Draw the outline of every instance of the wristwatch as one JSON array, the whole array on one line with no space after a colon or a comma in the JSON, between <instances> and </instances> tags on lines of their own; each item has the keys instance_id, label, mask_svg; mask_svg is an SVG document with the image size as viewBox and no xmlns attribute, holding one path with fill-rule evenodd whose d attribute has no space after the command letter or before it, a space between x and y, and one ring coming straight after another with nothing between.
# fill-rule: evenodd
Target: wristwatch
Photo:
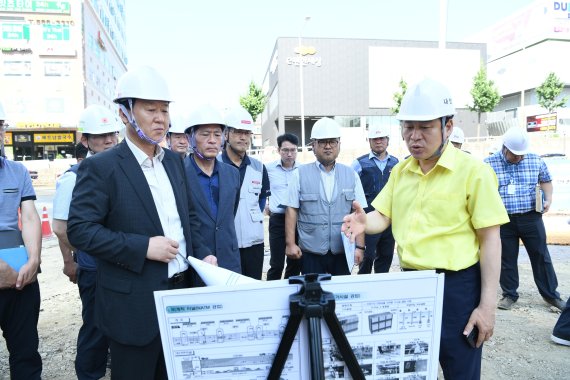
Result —
<instances>
[{"instance_id":1,"label":"wristwatch","mask_svg":"<svg viewBox=\"0 0 570 380\"><path fill-rule=\"evenodd\" d=\"M356 249L360 249L364 251L365 251L365 247L364 246L356 245L355 246Z\"/></svg>"}]
</instances>

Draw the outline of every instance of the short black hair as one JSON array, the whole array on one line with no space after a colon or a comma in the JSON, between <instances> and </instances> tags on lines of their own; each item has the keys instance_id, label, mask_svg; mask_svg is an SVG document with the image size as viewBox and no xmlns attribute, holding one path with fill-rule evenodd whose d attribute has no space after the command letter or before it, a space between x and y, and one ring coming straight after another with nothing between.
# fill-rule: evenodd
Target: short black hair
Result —
<instances>
[{"instance_id":1,"label":"short black hair","mask_svg":"<svg viewBox=\"0 0 570 380\"><path fill-rule=\"evenodd\" d=\"M281 148L282 143L286 141L287 141L296 146L298 146L299 142L299 141L298 137L294 134L290 133L285 133L285 134L278 136L277 139L278 148Z\"/></svg>"},{"instance_id":2,"label":"short black hair","mask_svg":"<svg viewBox=\"0 0 570 380\"><path fill-rule=\"evenodd\" d=\"M75 157L79 159L84 158L86 158L88 152L88 148L84 146L80 141L75 147Z\"/></svg>"}]
</instances>

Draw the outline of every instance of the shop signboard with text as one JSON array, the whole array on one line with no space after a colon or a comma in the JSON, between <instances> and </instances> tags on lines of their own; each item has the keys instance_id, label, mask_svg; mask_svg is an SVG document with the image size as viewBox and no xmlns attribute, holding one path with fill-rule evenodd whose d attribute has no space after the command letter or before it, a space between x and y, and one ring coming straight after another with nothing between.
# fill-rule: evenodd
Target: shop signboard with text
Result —
<instances>
[{"instance_id":1,"label":"shop signboard with text","mask_svg":"<svg viewBox=\"0 0 570 380\"><path fill-rule=\"evenodd\" d=\"M557 113L551 113L549 114L545 114L533 116L527 116L527 132L535 132L556 131L557 127Z\"/></svg>"},{"instance_id":2,"label":"shop signboard with text","mask_svg":"<svg viewBox=\"0 0 570 380\"><path fill-rule=\"evenodd\" d=\"M34 143L38 144L45 143L74 143L74 133L34 133Z\"/></svg>"},{"instance_id":3,"label":"shop signboard with text","mask_svg":"<svg viewBox=\"0 0 570 380\"><path fill-rule=\"evenodd\" d=\"M70 1L53 1L31 0L0 0L0 11L5 12L37 13L56 14L70 14Z\"/></svg>"}]
</instances>

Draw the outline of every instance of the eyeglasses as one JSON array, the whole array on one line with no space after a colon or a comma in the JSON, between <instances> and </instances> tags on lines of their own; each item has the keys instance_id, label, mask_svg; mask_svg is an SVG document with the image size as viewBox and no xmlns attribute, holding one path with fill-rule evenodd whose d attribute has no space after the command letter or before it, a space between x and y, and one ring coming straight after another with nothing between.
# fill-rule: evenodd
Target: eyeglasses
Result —
<instances>
[{"instance_id":1,"label":"eyeglasses","mask_svg":"<svg viewBox=\"0 0 570 380\"><path fill-rule=\"evenodd\" d=\"M298 150L295 148L282 148L281 147L280 152L287 154L291 153L291 154L296 152Z\"/></svg>"},{"instance_id":2,"label":"eyeglasses","mask_svg":"<svg viewBox=\"0 0 570 380\"><path fill-rule=\"evenodd\" d=\"M322 140L316 140L319 147L325 147L328 145L333 148L337 147L339 143L339 140L335 139L326 139Z\"/></svg>"}]
</instances>

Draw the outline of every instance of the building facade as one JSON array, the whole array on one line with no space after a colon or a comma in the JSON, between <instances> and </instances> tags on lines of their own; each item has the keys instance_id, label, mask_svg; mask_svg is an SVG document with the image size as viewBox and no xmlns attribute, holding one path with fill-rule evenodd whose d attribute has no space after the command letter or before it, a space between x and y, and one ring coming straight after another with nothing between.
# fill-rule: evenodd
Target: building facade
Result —
<instances>
[{"instance_id":1,"label":"building facade","mask_svg":"<svg viewBox=\"0 0 570 380\"><path fill-rule=\"evenodd\" d=\"M46 1L28 0L24 1L0 1L0 28L2 32L0 39L1 58L0 67L0 87L9 90L2 93L2 99L7 115L8 126L5 139L5 151L7 156L15 160L48 159L73 156L77 139L77 123L81 111L90 104L99 104L107 107L115 113L112 99L116 81L127 69L124 0L92 0Z\"/></svg>"},{"instance_id":2,"label":"building facade","mask_svg":"<svg viewBox=\"0 0 570 380\"><path fill-rule=\"evenodd\" d=\"M566 85L561 96L570 95L570 2L562 1L538 0L472 37L473 41L483 41L487 43L487 59L488 77L495 82L502 97L494 112L488 116L487 123L489 131L492 135L500 135L512 125L526 126L529 132L551 132L560 131L570 134L570 101L550 115L539 105L536 90L546 79L549 73L553 72Z\"/></svg>"},{"instance_id":3,"label":"building facade","mask_svg":"<svg viewBox=\"0 0 570 380\"><path fill-rule=\"evenodd\" d=\"M476 134L477 124L477 115L466 110L466 105L471 103L470 93L474 77L487 55L486 45L481 43L448 43L445 49L438 49L438 42L357 39L311 38L278 38L261 88L267 96L267 104L261 116L263 146L276 146L276 136L286 132L295 133L301 138L301 113L305 116L305 142L309 143L312 126L321 116L334 117L343 127L343 146L361 145L365 138L367 128L371 125L380 124L391 126L394 144L400 143L398 123L391 110L395 105L393 94L400 91L399 83L402 78L409 86L427 76L441 80L450 87L457 108L456 125L460 126L470 135ZM301 76L304 91L301 97Z\"/></svg>"}]
</instances>

